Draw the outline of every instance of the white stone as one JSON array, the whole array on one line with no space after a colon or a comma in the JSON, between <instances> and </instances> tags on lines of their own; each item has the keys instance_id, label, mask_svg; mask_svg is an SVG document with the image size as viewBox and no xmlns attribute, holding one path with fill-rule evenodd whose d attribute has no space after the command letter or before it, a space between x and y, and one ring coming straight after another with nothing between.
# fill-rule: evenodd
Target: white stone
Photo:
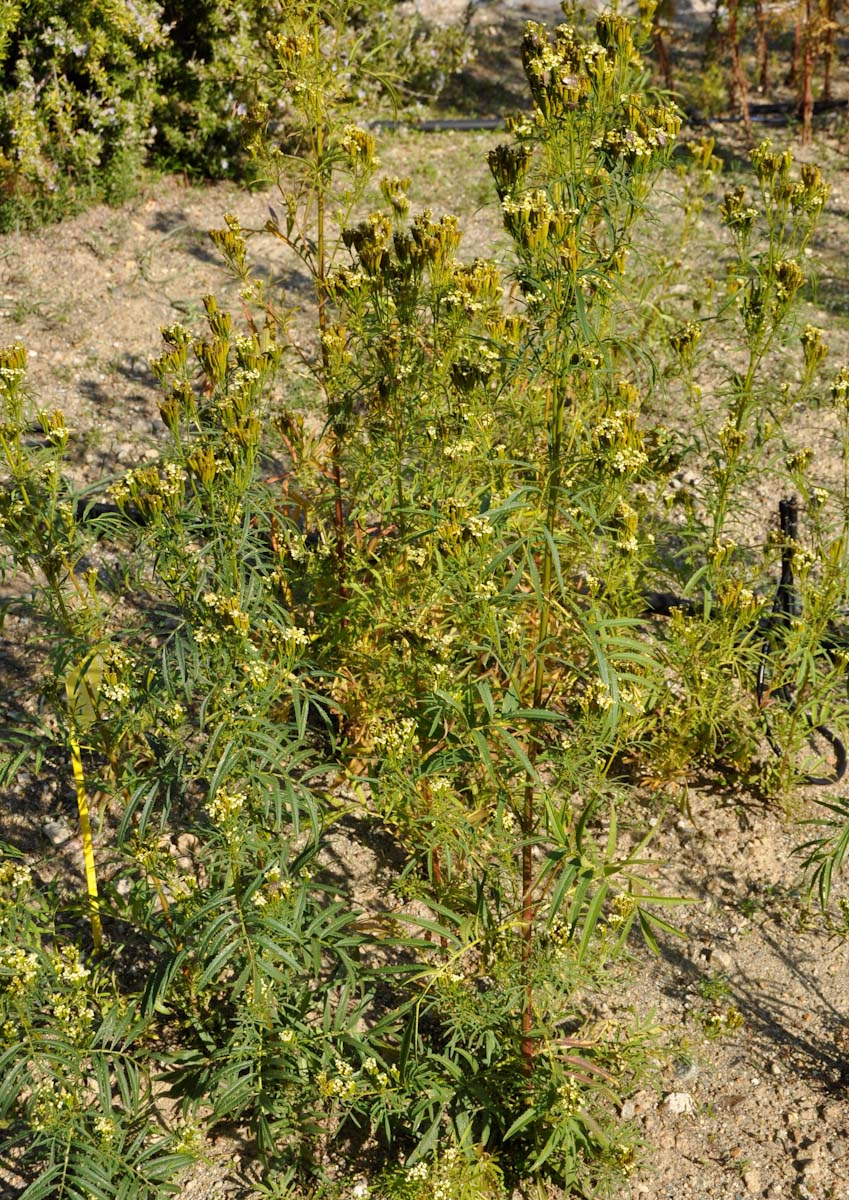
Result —
<instances>
[{"instance_id":1,"label":"white stone","mask_svg":"<svg viewBox=\"0 0 849 1200\"><path fill-rule=\"evenodd\" d=\"M749 1193L755 1194L760 1192L762 1188L762 1182L760 1170L755 1166L744 1171L742 1176L744 1185Z\"/></svg>"},{"instance_id":2,"label":"white stone","mask_svg":"<svg viewBox=\"0 0 849 1200\"><path fill-rule=\"evenodd\" d=\"M690 1115L695 1113L696 1106L691 1094L687 1092L674 1092L669 1094L664 1098L663 1107L673 1115Z\"/></svg>"},{"instance_id":3,"label":"white stone","mask_svg":"<svg viewBox=\"0 0 849 1200\"><path fill-rule=\"evenodd\" d=\"M62 820L48 820L43 826L43 832L45 836L55 848L59 848L72 839L73 833L66 823Z\"/></svg>"}]
</instances>

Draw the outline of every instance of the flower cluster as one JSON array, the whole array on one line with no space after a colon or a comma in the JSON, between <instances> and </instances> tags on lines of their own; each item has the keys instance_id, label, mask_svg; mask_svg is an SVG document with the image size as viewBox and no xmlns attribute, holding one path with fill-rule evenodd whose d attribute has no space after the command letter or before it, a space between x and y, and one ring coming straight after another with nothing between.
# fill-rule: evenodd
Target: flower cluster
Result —
<instances>
[{"instance_id":1,"label":"flower cluster","mask_svg":"<svg viewBox=\"0 0 849 1200\"><path fill-rule=\"evenodd\" d=\"M492 531L492 526L487 514L477 514L469 517L465 525L465 529L472 538L476 540L480 540L489 535Z\"/></svg>"},{"instance_id":2,"label":"flower cluster","mask_svg":"<svg viewBox=\"0 0 849 1200\"><path fill-rule=\"evenodd\" d=\"M732 556L737 549L737 543L732 539L723 540L719 538L715 538L712 542L708 552L708 557L712 565L717 568L726 563Z\"/></svg>"},{"instance_id":3,"label":"flower cluster","mask_svg":"<svg viewBox=\"0 0 849 1200\"><path fill-rule=\"evenodd\" d=\"M521 49L523 66L535 105L544 118L575 108L589 91L590 81L583 72L585 65L583 50L577 33L570 25L562 24L557 29L553 44L545 26L529 21L526 26Z\"/></svg>"},{"instance_id":4,"label":"flower cluster","mask_svg":"<svg viewBox=\"0 0 849 1200\"><path fill-rule=\"evenodd\" d=\"M87 1041L90 1035L95 1015L94 1011L88 1003L84 991L78 988L70 993L51 993L48 1002L52 1016L67 1039L73 1044L82 1045Z\"/></svg>"},{"instance_id":5,"label":"flower cluster","mask_svg":"<svg viewBox=\"0 0 849 1200\"><path fill-rule=\"evenodd\" d=\"M727 1033L732 1032L744 1026L745 1019L740 1011L733 1005L729 1005L723 1008L697 1011L695 1015L708 1038L717 1038Z\"/></svg>"},{"instance_id":6,"label":"flower cluster","mask_svg":"<svg viewBox=\"0 0 849 1200\"><path fill-rule=\"evenodd\" d=\"M803 350L804 362L806 374L812 374L825 359L828 352L828 347L823 338L823 330L809 324L804 328L800 338Z\"/></svg>"},{"instance_id":7,"label":"flower cluster","mask_svg":"<svg viewBox=\"0 0 849 1200\"><path fill-rule=\"evenodd\" d=\"M719 444L724 452L727 460L733 459L743 449L747 442L747 435L743 430L739 429L734 421L729 419L721 427L717 436Z\"/></svg>"},{"instance_id":8,"label":"flower cluster","mask_svg":"<svg viewBox=\"0 0 849 1200\"><path fill-rule=\"evenodd\" d=\"M793 160L792 152L788 149L782 152L773 151L771 139L766 138L756 147L749 152L759 183L764 189L774 189L776 183L780 184L788 180Z\"/></svg>"},{"instance_id":9,"label":"flower cluster","mask_svg":"<svg viewBox=\"0 0 849 1200\"><path fill-rule=\"evenodd\" d=\"M378 164L375 156L376 144L373 135L353 124L349 124L344 127L341 134L340 143L350 161L351 168L356 172L366 170Z\"/></svg>"},{"instance_id":10,"label":"flower cluster","mask_svg":"<svg viewBox=\"0 0 849 1200\"><path fill-rule=\"evenodd\" d=\"M79 951L75 945L67 945L57 957L55 967L58 978L64 983L76 988L82 986L90 979L91 973L90 969L81 962Z\"/></svg>"},{"instance_id":11,"label":"flower cluster","mask_svg":"<svg viewBox=\"0 0 849 1200\"><path fill-rule=\"evenodd\" d=\"M357 1079L351 1065L344 1060L337 1057L334 1061L334 1075L328 1075L326 1071L322 1071L318 1074L317 1081L320 1093L324 1098L343 1099L351 1099L357 1094Z\"/></svg>"},{"instance_id":12,"label":"flower cluster","mask_svg":"<svg viewBox=\"0 0 849 1200\"><path fill-rule=\"evenodd\" d=\"M582 1091L574 1079L568 1079L557 1088L557 1115L562 1120L568 1120L579 1112L582 1106Z\"/></svg>"},{"instance_id":13,"label":"flower cluster","mask_svg":"<svg viewBox=\"0 0 849 1200\"><path fill-rule=\"evenodd\" d=\"M118 1129L117 1123L114 1117L103 1114L99 1114L93 1121L93 1130L102 1145L107 1147L111 1146L115 1139Z\"/></svg>"},{"instance_id":14,"label":"flower cluster","mask_svg":"<svg viewBox=\"0 0 849 1200\"><path fill-rule=\"evenodd\" d=\"M443 448L443 456L452 462L465 459L473 455L476 449L476 444L474 440L466 438L446 444Z\"/></svg>"},{"instance_id":15,"label":"flower cluster","mask_svg":"<svg viewBox=\"0 0 849 1200\"><path fill-rule=\"evenodd\" d=\"M613 912L608 915L607 920L608 927L615 930L620 929L632 916L636 910L637 904L633 896L624 893L616 896L613 902Z\"/></svg>"},{"instance_id":16,"label":"flower cluster","mask_svg":"<svg viewBox=\"0 0 849 1200\"><path fill-rule=\"evenodd\" d=\"M390 758L401 758L412 749L417 737L417 722L411 717L401 717L391 721L384 721L372 729L371 734L372 743L375 750L384 752Z\"/></svg>"},{"instance_id":17,"label":"flower cluster","mask_svg":"<svg viewBox=\"0 0 849 1200\"><path fill-rule=\"evenodd\" d=\"M302 628L298 626L292 625L285 627L279 631L279 636L286 647L290 650L295 650L304 648L310 644L310 635Z\"/></svg>"},{"instance_id":18,"label":"flower cluster","mask_svg":"<svg viewBox=\"0 0 849 1200\"><path fill-rule=\"evenodd\" d=\"M132 502L145 519L176 511L184 497L186 473L178 463L165 463L163 470L156 466L143 467L127 472L124 478L112 487L112 499L122 509Z\"/></svg>"},{"instance_id":19,"label":"flower cluster","mask_svg":"<svg viewBox=\"0 0 849 1200\"><path fill-rule=\"evenodd\" d=\"M240 635L246 635L250 627L250 618L248 613L242 609L236 597L220 595L213 592L205 592L202 597L203 604L221 617L223 626L226 630L235 632Z\"/></svg>"},{"instance_id":20,"label":"flower cluster","mask_svg":"<svg viewBox=\"0 0 849 1200\"><path fill-rule=\"evenodd\" d=\"M275 864L266 871L260 888L254 893L253 900L256 907L263 908L280 901L287 901L291 898L296 883L310 880L311 872L302 868L295 880L283 874L279 866Z\"/></svg>"},{"instance_id":21,"label":"flower cluster","mask_svg":"<svg viewBox=\"0 0 849 1200\"><path fill-rule=\"evenodd\" d=\"M765 327L776 327L786 314L793 301L805 282L804 272L794 259L781 259L770 266L764 277L752 279L746 291L741 310L748 336L754 337Z\"/></svg>"},{"instance_id":22,"label":"flower cluster","mask_svg":"<svg viewBox=\"0 0 849 1200\"><path fill-rule=\"evenodd\" d=\"M55 449L60 452L64 450L67 444L71 431L67 426L63 412L57 409L50 412L44 411L38 413L38 420L41 425L48 443Z\"/></svg>"},{"instance_id":23,"label":"flower cluster","mask_svg":"<svg viewBox=\"0 0 849 1200\"><path fill-rule=\"evenodd\" d=\"M571 244L574 258L577 262L577 240L574 226L579 213L573 207L553 202L544 188L532 188L520 193L506 193L500 201L506 230L528 251L538 251L550 243L554 245Z\"/></svg>"},{"instance_id":24,"label":"flower cluster","mask_svg":"<svg viewBox=\"0 0 849 1200\"><path fill-rule=\"evenodd\" d=\"M796 213L803 212L815 220L823 210L830 194L830 186L823 180L820 170L815 164L805 163L800 168L800 179L793 187L790 198L792 210Z\"/></svg>"},{"instance_id":25,"label":"flower cluster","mask_svg":"<svg viewBox=\"0 0 849 1200\"><path fill-rule=\"evenodd\" d=\"M659 148L665 148L667 144L666 134L659 130L647 137L630 128L607 130L604 135L591 143L593 148L601 153L610 165L620 160L630 163L649 158Z\"/></svg>"},{"instance_id":26,"label":"flower cluster","mask_svg":"<svg viewBox=\"0 0 849 1200\"><path fill-rule=\"evenodd\" d=\"M14 495L11 489L4 490L0 494L0 530L5 528L14 527L28 509L22 497Z\"/></svg>"},{"instance_id":27,"label":"flower cluster","mask_svg":"<svg viewBox=\"0 0 849 1200\"><path fill-rule=\"evenodd\" d=\"M741 185L727 192L720 206L720 214L722 223L742 236L747 236L759 215L758 210L749 203L746 189Z\"/></svg>"},{"instance_id":28,"label":"flower cluster","mask_svg":"<svg viewBox=\"0 0 849 1200\"><path fill-rule=\"evenodd\" d=\"M4 899L11 893L16 893L29 887L32 881L32 875L29 867L22 862L12 859L8 859L0 863L0 898Z\"/></svg>"},{"instance_id":29,"label":"flower cluster","mask_svg":"<svg viewBox=\"0 0 849 1200\"><path fill-rule=\"evenodd\" d=\"M502 299L503 291L500 271L495 263L477 258L471 265L458 264L453 271L449 290L444 297L444 303L450 308L462 309L468 318L488 309L496 311ZM484 345L478 348L494 356L494 362L499 356L491 347Z\"/></svg>"},{"instance_id":30,"label":"flower cluster","mask_svg":"<svg viewBox=\"0 0 849 1200\"><path fill-rule=\"evenodd\" d=\"M223 787L219 787L214 795L205 804L206 811L213 823L220 827L228 826L238 817L247 803L247 793L240 791L229 791Z\"/></svg>"},{"instance_id":31,"label":"flower cluster","mask_svg":"<svg viewBox=\"0 0 849 1200\"><path fill-rule=\"evenodd\" d=\"M406 216L410 208L410 202L407 194L411 181L410 177L389 176L380 179L380 189L385 199L392 209L397 218L402 218Z\"/></svg>"},{"instance_id":32,"label":"flower cluster","mask_svg":"<svg viewBox=\"0 0 849 1200\"><path fill-rule=\"evenodd\" d=\"M131 695L132 673L132 660L129 654L121 647L113 643L104 649L99 656L100 676L98 696L108 703L121 707L127 704Z\"/></svg>"},{"instance_id":33,"label":"flower cluster","mask_svg":"<svg viewBox=\"0 0 849 1200\"><path fill-rule=\"evenodd\" d=\"M496 187L500 199L521 192L533 157L530 148L521 144L500 144L488 153L488 162Z\"/></svg>"},{"instance_id":34,"label":"flower cluster","mask_svg":"<svg viewBox=\"0 0 849 1200\"><path fill-rule=\"evenodd\" d=\"M648 464L647 454L639 447L626 444L614 450L610 458L612 469L619 474L628 474L640 471Z\"/></svg>"},{"instance_id":35,"label":"flower cluster","mask_svg":"<svg viewBox=\"0 0 849 1200\"><path fill-rule=\"evenodd\" d=\"M793 299L805 282L805 277L804 273L795 260L787 259L777 262L774 271L774 276L776 297L782 306L786 307Z\"/></svg>"},{"instance_id":36,"label":"flower cluster","mask_svg":"<svg viewBox=\"0 0 849 1200\"><path fill-rule=\"evenodd\" d=\"M267 683L271 673L271 668L268 662L258 657L250 657L241 663L242 671L246 678L253 687L260 688L264 687Z\"/></svg>"},{"instance_id":37,"label":"flower cluster","mask_svg":"<svg viewBox=\"0 0 849 1200\"><path fill-rule=\"evenodd\" d=\"M724 584L719 588L718 598L721 605L726 608L736 610L744 614L750 614L761 610L769 601L766 596L757 594L743 584L741 580L735 580Z\"/></svg>"},{"instance_id":38,"label":"flower cluster","mask_svg":"<svg viewBox=\"0 0 849 1200\"><path fill-rule=\"evenodd\" d=\"M688 322L669 336L670 344L673 350L686 366L692 363L696 347L702 335L702 330L699 324L692 322Z\"/></svg>"},{"instance_id":39,"label":"flower cluster","mask_svg":"<svg viewBox=\"0 0 849 1200\"><path fill-rule=\"evenodd\" d=\"M12 384L16 383L25 377L25 369L21 367L0 366L0 383L10 388Z\"/></svg>"},{"instance_id":40,"label":"flower cluster","mask_svg":"<svg viewBox=\"0 0 849 1200\"><path fill-rule=\"evenodd\" d=\"M284 35L269 34L268 39L269 45L275 51L278 65L283 78L290 93L297 96L304 92L307 86L302 75L311 58L312 44L311 39L305 34L291 33Z\"/></svg>"},{"instance_id":41,"label":"flower cluster","mask_svg":"<svg viewBox=\"0 0 849 1200\"><path fill-rule=\"evenodd\" d=\"M590 681L581 697L581 706L587 710L594 708L602 712L607 712L612 708L614 701L609 686L601 679L597 677Z\"/></svg>"},{"instance_id":42,"label":"flower cluster","mask_svg":"<svg viewBox=\"0 0 849 1200\"><path fill-rule=\"evenodd\" d=\"M814 454L813 450L809 447L803 447L788 454L785 459L785 465L789 473L798 475L804 473L810 466L813 460Z\"/></svg>"},{"instance_id":43,"label":"flower cluster","mask_svg":"<svg viewBox=\"0 0 849 1200\"><path fill-rule=\"evenodd\" d=\"M621 527L617 542L618 547L627 554L635 554L638 548L637 534L639 525L638 512L623 498L619 499L616 509L616 516Z\"/></svg>"},{"instance_id":44,"label":"flower cluster","mask_svg":"<svg viewBox=\"0 0 849 1200\"><path fill-rule=\"evenodd\" d=\"M20 946L5 945L0 951L0 981L9 995L15 999L21 999L32 989L39 975L39 959L35 953L26 951Z\"/></svg>"},{"instance_id":45,"label":"flower cluster","mask_svg":"<svg viewBox=\"0 0 849 1200\"><path fill-rule=\"evenodd\" d=\"M832 401L845 410L849 408L849 368L843 366L838 370L832 384L831 391Z\"/></svg>"},{"instance_id":46,"label":"flower cluster","mask_svg":"<svg viewBox=\"0 0 849 1200\"><path fill-rule=\"evenodd\" d=\"M31 1125L36 1132L51 1133L60 1130L67 1125L68 1117L79 1110L82 1098L74 1095L63 1086L57 1087L53 1080L41 1084L36 1090L31 1102L29 1116Z\"/></svg>"}]
</instances>

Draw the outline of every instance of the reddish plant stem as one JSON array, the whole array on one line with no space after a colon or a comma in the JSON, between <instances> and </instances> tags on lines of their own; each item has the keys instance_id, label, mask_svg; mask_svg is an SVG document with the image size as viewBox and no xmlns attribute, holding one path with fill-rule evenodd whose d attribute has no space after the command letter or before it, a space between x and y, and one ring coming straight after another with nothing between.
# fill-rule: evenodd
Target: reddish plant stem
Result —
<instances>
[{"instance_id":1,"label":"reddish plant stem","mask_svg":"<svg viewBox=\"0 0 849 1200\"><path fill-rule=\"evenodd\" d=\"M331 470L334 492L334 520L339 587L340 597L347 598L346 577L346 559L347 555L342 482L342 431L338 401L330 395L332 384L329 367L329 354L326 342L328 327L327 255L325 222L326 218L324 189L325 177L323 160L325 151L323 114L319 99L315 125L315 153L320 182L316 190L316 281L319 329L321 344L322 382L328 407L331 429ZM314 35L316 56L321 54L319 28L316 21Z\"/></svg>"},{"instance_id":2,"label":"reddish plant stem","mask_svg":"<svg viewBox=\"0 0 849 1200\"><path fill-rule=\"evenodd\" d=\"M431 852L431 866L433 881L438 895L442 890L443 878L438 847L434 847ZM440 935L440 945L443 950L447 949L448 945L448 940L444 935Z\"/></svg>"},{"instance_id":3,"label":"reddish plant stem","mask_svg":"<svg viewBox=\"0 0 849 1200\"><path fill-rule=\"evenodd\" d=\"M831 76L832 66L835 50L835 32L836 28L834 8L835 8L834 0L826 0L825 8L826 28L823 44L823 76L822 97L823 101L831 101Z\"/></svg>"},{"instance_id":4,"label":"reddish plant stem","mask_svg":"<svg viewBox=\"0 0 849 1200\"><path fill-rule=\"evenodd\" d=\"M528 741L528 758L531 770L524 791L522 822L522 879L521 956L524 992L521 1022L521 1051L524 1070L529 1076L532 1072L535 1049L533 1034L534 1013L533 962L535 906L532 841L537 822L535 807L535 781L533 777L540 749L539 737L533 732ZM549 395L546 413L550 432L545 489L545 522L549 537L545 540L540 581L540 611L533 690L532 708L542 708L545 682L545 656L552 610L553 566L551 543L557 521L561 481L561 455L564 412L568 393Z\"/></svg>"},{"instance_id":5,"label":"reddish plant stem","mask_svg":"<svg viewBox=\"0 0 849 1200\"><path fill-rule=\"evenodd\" d=\"M752 134L748 94L748 85L742 64L738 23L739 0L729 0L728 7L728 34L732 66L732 90L740 107L747 138L751 141Z\"/></svg>"},{"instance_id":6,"label":"reddish plant stem","mask_svg":"<svg viewBox=\"0 0 849 1200\"><path fill-rule=\"evenodd\" d=\"M532 978L533 933L534 917L533 889L534 885L532 847L530 839L534 821L534 783L528 782L525 789L523 819L522 878L522 972L524 980L524 994L521 1024L521 1053L525 1072L530 1075L532 1071L535 1048L532 1033L533 1027L534 993Z\"/></svg>"},{"instance_id":7,"label":"reddish plant stem","mask_svg":"<svg viewBox=\"0 0 849 1200\"><path fill-rule=\"evenodd\" d=\"M661 25L654 25L654 44L657 55L659 69L667 90L674 91L674 83L669 52L664 37Z\"/></svg>"},{"instance_id":8,"label":"reddish plant stem","mask_svg":"<svg viewBox=\"0 0 849 1200\"><path fill-rule=\"evenodd\" d=\"M756 66L758 82L758 90L763 94L768 93L770 84L769 71L769 53L764 0L756 0L755 8L756 28Z\"/></svg>"},{"instance_id":9,"label":"reddish plant stem","mask_svg":"<svg viewBox=\"0 0 849 1200\"><path fill-rule=\"evenodd\" d=\"M805 0L805 23L803 39L804 48L802 66L801 106L802 114L802 131L801 140L803 145L810 145L812 130L813 100L812 78L813 72L813 58L814 40L812 35L811 0Z\"/></svg>"},{"instance_id":10,"label":"reddish plant stem","mask_svg":"<svg viewBox=\"0 0 849 1200\"><path fill-rule=\"evenodd\" d=\"M790 68L785 79L786 86L794 87L798 80L802 49L804 15L806 0L798 0L793 48Z\"/></svg>"}]
</instances>

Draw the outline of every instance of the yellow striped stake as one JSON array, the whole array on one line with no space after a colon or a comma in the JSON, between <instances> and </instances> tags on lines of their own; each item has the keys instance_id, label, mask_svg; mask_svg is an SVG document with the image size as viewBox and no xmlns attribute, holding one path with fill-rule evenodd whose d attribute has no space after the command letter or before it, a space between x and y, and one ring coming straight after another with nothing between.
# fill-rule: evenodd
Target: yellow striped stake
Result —
<instances>
[{"instance_id":1,"label":"yellow striped stake","mask_svg":"<svg viewBox=\"0 0 849 1200\"><path fill-rule=\"evenodd\" d=\"M92 933L95 952L99 952L102 944L102 930L93 845L86 789L80 748L76 736L72 734L69 739L72 765L75 783L85 868L86 882Z\"/></svg>"},{"instance_id":2,"label":"yellow striped stake","mask_svg":"<svg viewBox=\"0 0 849 1200\"><path fill-rule=\"evenodd\" d=\"M95 952L99 952L102 944L102 930L90 818L80 746L76 730L89 728L97 718L96 700L102 675L103 657L97 648L92 655L70 671L66 677L65 683L72 728L69 739L72 767L75 783L85 868L86 883L93 940Z\"/></svg>"}]
</instances>

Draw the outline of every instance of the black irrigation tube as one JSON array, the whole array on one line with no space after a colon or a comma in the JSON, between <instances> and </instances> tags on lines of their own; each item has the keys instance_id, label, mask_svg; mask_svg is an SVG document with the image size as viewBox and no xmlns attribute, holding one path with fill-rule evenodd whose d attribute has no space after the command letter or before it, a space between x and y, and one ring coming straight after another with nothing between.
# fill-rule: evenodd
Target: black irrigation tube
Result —
<instances>
[{"instance_id":1,"label":"black irrigation tube","mask_svg":"<svg viewBox=\"0 0 849 1200\"><path fill-rule=\"evenodd\" d=\"M390 130L409 129L416 132L430 133L499 130L505 127L506 117L484 117L454 118L448 117L422 120L380 119L369 122L369 127L376 130ZM762 103L750 108L750 120L757 123L781 125L786 122L780 118L798 112L799 105L793 101ZM686 122L695 126L704 126L719 123L742 123L744 118L739 114L710 117L684 113ZM849 100L845 99L815 101L813 110L815 115L834 110L848 108Z\"/></svg>"},{"instance_id":2,"label":"black irrigation tube","mask_svg":"<svg viewBox=\"0 0 849 1200\"><path fill-rule=\"evenodd\" d=\"M784 539L781 576L775 595L771 614L767 621L767 637L763 646L757 676L757 697L759 705L763 705L768 690L766 676L769 653L772 649L773 635L778 640L794 618L801 615L799 599L795 588L792 569L793 545L798 542L798 501L794 497L781 500L779 507L780 527ZM811 733L817 733L832 747L835 765L833 778L809 775L804 778L807 783L820 786L828 785L841 779L847 769L847 755L845 746L829 727L823 724L815 725L808 714L806 714ZM789 684L783 684L774 692L792 712L796 706L793 691ZM767 724L767 736L774 753L780 756L781 752Z\"/></svg>"}]
</instances>

